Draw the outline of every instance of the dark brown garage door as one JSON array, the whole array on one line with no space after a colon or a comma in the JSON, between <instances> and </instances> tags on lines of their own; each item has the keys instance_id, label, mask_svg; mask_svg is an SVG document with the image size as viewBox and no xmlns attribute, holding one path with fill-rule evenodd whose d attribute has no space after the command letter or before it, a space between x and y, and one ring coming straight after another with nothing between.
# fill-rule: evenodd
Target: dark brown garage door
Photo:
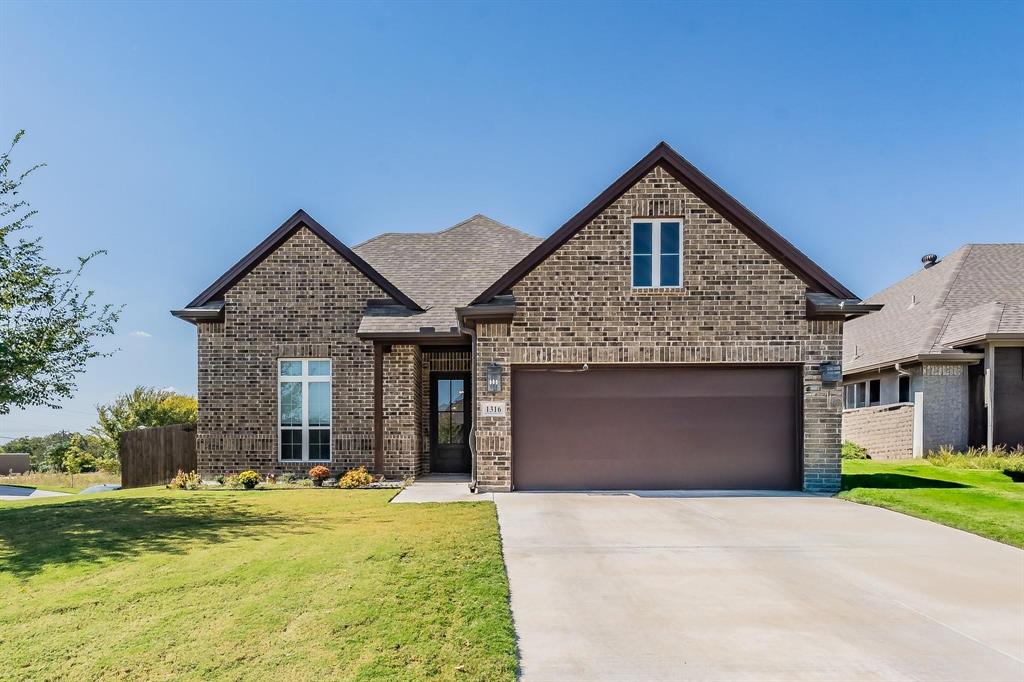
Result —
<instances>
[{"instance_id":1,"label":"dark brown garage door","mask_svg":"<svg viewBox=\"0 0 1024 682\"><path fill-rule=\"evenodd\" d=\"M518 490L626 489L794 489L800 486L797 428L797 376L795 368L720 367L596 368L581 372L521 369L513 372L513 484Z\"/></svg>"}]
</instances>

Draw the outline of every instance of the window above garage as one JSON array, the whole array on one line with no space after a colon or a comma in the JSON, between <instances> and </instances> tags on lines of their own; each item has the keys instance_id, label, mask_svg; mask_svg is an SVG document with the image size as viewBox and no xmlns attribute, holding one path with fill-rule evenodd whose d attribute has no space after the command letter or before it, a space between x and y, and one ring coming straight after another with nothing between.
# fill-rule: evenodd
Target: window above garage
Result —
<instances>
[{"instance_id":1,"label":"window above garage","mask_svg":"<svg viewBox=\"0 0 1024 682\"><path fill-rule=\"evenodd\" d=\"M682 221L678 219L634 219L632 223L632 288L679 288L682 284Z\"/></svg>"}]
</instances>

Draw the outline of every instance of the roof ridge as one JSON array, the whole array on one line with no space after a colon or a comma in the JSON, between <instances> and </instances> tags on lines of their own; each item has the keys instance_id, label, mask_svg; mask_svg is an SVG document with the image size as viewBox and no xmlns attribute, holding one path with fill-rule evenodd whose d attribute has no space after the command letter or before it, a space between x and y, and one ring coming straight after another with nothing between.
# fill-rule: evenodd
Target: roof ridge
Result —
<instances>
[{"instance_id":1,"label":"roof ridge","mask_svg":"<svg viewBox=\"0 0 1024 682\"><path fill-rule=\"evenodd\" d=\"M954 251L950 256L962 252L950 273L946 282L941 300L938 300L936 307L943 307L951 292L955 283L963 269L963 267L971 251L973 250L974 244L965 244Z\"/></svg>"},{"instance_id":2,"label":"roof ridge","mask_svg":"<svg viewBox=\"0 0 1024 682\"><path fill-rule=\"evenodd\" d=\"M937 313L943 316L943 321L939 325L929 324L925 329L924 347L932 349L939 345L953 315L951 312L944 312L944 304L949 295L953 284L961 271L966 258L971 249L971 245L963 245L954 251L947 260L955 254L962 252L958 260L953 263L952 268L944 284L941 300L936 300L933 309L933 315Z\"/></svg>"},{"instance_id":3,"label":"roof ridge","mask_svg":"<svg viewBox=\"0 0 1024 682\"><path fill-rule=\"evenodd\" d=\"M1005 314L1006 308L1006 304L999 301L992 302L996 307L998 311L998 315L994 315L994 327L992 327L993 332L998 332L1002 325L1002 319Z\"/></svg>"},{"instance_id":4,"label":"roof ridge","mask_svg":"<svg viewBox=\"0 0 1024 682\"><path fill-rule=\"evenodd\" d=\"M535 236L518 228L506 224L481 213L477 213L472 216L449 227L430 234L443 234L465 225L476 219L482 218L498 226L534 239L540 240L541 238Z\"/></svg>"},{"instance_id":5,"label":"roof ridge","mask_svg":"<svg viewBox=\"0 0 1024 682\"><path fill-rule=\"evenodd\" d=\"M379 239L390 236L438 236L449 232L455 229L463 226L478 218L482 218L498 226L536 240L541 240L541 238L519 229L501 222L481 213L477 213L472 216L446 228L434 231L392 231L384 232L369 238L351 247L352 249L360 248Z\"/></svg>"}]
</instances>

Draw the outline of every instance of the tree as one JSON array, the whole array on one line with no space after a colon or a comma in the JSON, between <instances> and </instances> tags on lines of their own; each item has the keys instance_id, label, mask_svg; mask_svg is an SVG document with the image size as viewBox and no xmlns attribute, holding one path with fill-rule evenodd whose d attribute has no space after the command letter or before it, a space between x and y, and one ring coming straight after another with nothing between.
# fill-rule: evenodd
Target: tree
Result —
<instances>
[{"instance_id":1,"label":"tree","mask_svg":"<svg viewBox=\"0 0 1024 682\"><path fill-rule=\"evenodd\" d=\"M77 267L65 269L46 264L41 239L15 238L15 234L30 229L30 220L37 213L18 195L23 181L45 164L38 164L19 174L13 172L11 154L24 134L23 129L14 138L8 150L0 156L0 223L0 263L0 414L8 414L12 407L42 405L57 408L60 399L71 397L88 360L111 354L96 350L96 341L113 333L121 308L109 305L97 306L93 301L94 291L81 291L79 280L84 268L101 250L79 258Z\"/></svg>"},{"instance_id":2,"label":"tree","mask_svg":"<svg viewBox=\"0 0 1024 682\"><path fill-rule=\"evenodd\" d=\"M64 458L63 467L71 476L71 486L74 486L74 475L84 472L95 471L97 467L95 457L84 449L85 442L83 437L76 433L72 438Z\"/></svg>"},{"instance_id":3,"label":"tree","mask_svg":"<svg viewBox=\"0 0 1024 682\"><path fill-rule=\"evenodd\" d=\"M60 431L43 436L27 436L14 439L0 446L0 451L7 452L27 452L30 456L30 464L35 471L55 472L64 470L64 460L73 438L77 437L81 438L80 447L100 459L104 454L101 440L93 435L86 435L65 431ZM108 468L113 465L103 462Z\"/></svg>"},{"instance_id":4,"label":"tree","mask_svg":"<svg viewBox=\"0 0 1024 682\"><path fill-rule=\"evenodd\" d=\"M97 406L98 424L89 431L101 440L105 456L116 457L120 435L127 431L142 427L151 427L187 423L195 423L197 419L197 400L193 397L179 394L170 390L151 387L138 386L131 392L120 396L109 404Z\"/></svg>"}]
</instances>

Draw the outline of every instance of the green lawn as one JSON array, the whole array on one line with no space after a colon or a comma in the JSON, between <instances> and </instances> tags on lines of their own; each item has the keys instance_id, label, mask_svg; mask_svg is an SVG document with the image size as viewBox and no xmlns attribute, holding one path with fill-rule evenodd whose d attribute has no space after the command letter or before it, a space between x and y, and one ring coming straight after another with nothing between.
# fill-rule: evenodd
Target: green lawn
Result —
<instances>
[{"instance_id":1,"label":"green lawn","mask_svg":"<svg viewBox=\"0 0 1024 682\"><path fill-rule=\"evenodd\" d=\"M386 680L407 679L514 680L516 652L494 504L488 503L433 505L387 505L394 490L178 491L150 488L95 496L0 504L0 679L147 679Z\"/></svg>"},{"instance_id":2,"label":"green lawn","mask_svg":"<svg viewBox=\"0 0 1024 682\"><path fill-rule=\"evenodd\" d=\"M862 460L843 460L843 490L839 496L852 501L880 506L964 530L1009 544L1024 547L1024 484L1014 482L1000 471L957 469L934 466L924 460L889 462Z\"/></svg>"}]
</instances>

